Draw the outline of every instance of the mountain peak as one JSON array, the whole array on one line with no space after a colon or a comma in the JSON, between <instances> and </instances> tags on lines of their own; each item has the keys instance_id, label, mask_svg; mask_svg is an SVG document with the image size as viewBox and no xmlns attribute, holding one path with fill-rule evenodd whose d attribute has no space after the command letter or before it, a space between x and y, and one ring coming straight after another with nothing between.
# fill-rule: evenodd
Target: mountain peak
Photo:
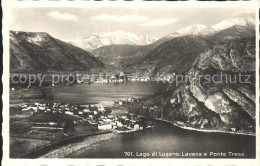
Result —
<instances>
[{"instance_id":1,"label":"mountain peak","mask_svg":"<svg viewBox=\"0 0 260 166\"><path fill-rule=\"evenodd\" d=\"M216 31L220 31L226 29L235 25L247 26L249 24L255 24L255 18L253 13L246 13L230 18L226 19L212 26L211 28L215 29Z\"/></svg>"},{"instance_id":2,"label":"mountain peak","mask_svg":"<svg viewBox=\"0 0 260 166\"><path fill-rule=\"evenodd\" d=\"M140 35L140 36L130 32L116 31L114 32L105 32L95 33L90 36L86 38L80 39L76 39L69 41L68 42L83 49L91 51L100 47L108 45L117 44L139 45L147 45L152 43L157 40L157 38L148 36L149 35Z\"/></svg>"},{"instance_id":3,"label":"mountain peak","mask_svg":"<svg viewBox=\"0 0 260 166\"><path fill-rule=\"evenodd\" d=\"M11 39L15 39L15 36L19 36L19 38L20 38L27 41L28 42L32 44L40 45L43 42L47 40L50 36L48 33L44 32L31 32L17 31L13 31L11 30L9 34Z\"/></svg>"},{"instance_id":4,"label":"mountain peak","mask_svg":"<svg viewBox=\"0 0 260 166\"><path fill-rule=\"evenodd\" d=\"M214 33L215 32L214 29L208 27L202 24L196 24L180 29L173 33L167 36L167 38L173 38L181 36L191 36L189 35L196 36L201 36L210 35Z\"/></svg>"},{"instance_id":5,"label":"mountain peak","mask_svg":"<svg viewBox=\"0 0 260 166\"><path fill-rule=\"evenodd\" d=\"M214 33L214 30L204 25L200 24L195 24L179 30L176 32L183 36L186 35L193 35L197 36L202 35L208 35Z\"/></svg>"}]
</instances>

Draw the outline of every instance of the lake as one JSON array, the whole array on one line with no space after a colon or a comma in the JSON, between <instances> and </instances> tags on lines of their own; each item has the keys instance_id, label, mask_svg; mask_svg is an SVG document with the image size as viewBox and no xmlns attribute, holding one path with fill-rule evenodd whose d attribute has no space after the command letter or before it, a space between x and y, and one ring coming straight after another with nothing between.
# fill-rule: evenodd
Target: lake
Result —
<instances>
[{"instance_id":1,"label":"lake","mask_svg":"<svg viewBox=\"0 0 260 166\"><path fill-rule=\"evenodd\" d=\"M192 158L196 157L209 158L215 157L220 158L225 158L229 157L234 158L255 158L255 136L250 136L238 135L223 133L208 133L186 130L175 127L168 123L161 122L157 122L154 128L143 131L125 134L119 134L113 133L87 138L81 142L68 145L55 150L46 155L45 157L90 158L143 158L143 154L147 157L165 158L170 154L175 155L167 157L174 158L181 158L185 157ZM165 88L167 84L152 82L137 83L129 82L122 84L112 84L94 83L89 85L87 84L80 84L72 86L58 87L48 89L49 93L53 95L54 101L58 102L84 104L95 103L101 103L108 106L113 104L113 101L120 99L125 99L129 97L133 97L138 98L152 95L160 91ZM239 156L230 156L228 152L234 153L238 153ZM207 156L190 156L192 155L202 153L203 155L207 154ZM158 156L151 156L154 152ZM112 110L119 112L123 110ZM213 156L210 156L211 152Z\"/></svg>"},{"instance_id":2,"label":"lake","mask_svg":"<svg viewBox=\"0 0 260 166\"><path fill-rule=\"evenodd\" d=\"M113 105L114 101L119 99L121 100L126 99L129 97L139 98L149 96L163 90L168 84L163 83L151 82L128 82L126 83L115 84L111 83L104 83L82 84L78 84L71 86L67 86L52 88L48 89L49 93L53 96L55 102L60 102L74 104L80 104L101 103L104 105Z\"/></svg>"},{"instance_id":3,"label":"lake","mask_svg":"<svg viewBox=\"0 0 260 166\"><path fill-rule=\"evenodd\" d=\"M136 132L120 134L114 133L86 138L81 142L59 148L41 157L47 157L84 158L143 158L140 154L151 155L145 157L149 158L219 158L255 158L255 142L256 140L254 136L237 135L224 133L207 133L182 129L171 125L171 124L163 122L157 122L154 128ZM193 153L202 154L206 153L208 156L189 156ZM244 156L229 156L229 152L242 154ZM157 156L152 156L152 154L157 152ZM176 156L168 156L170 153Z\"/></svg>"}]
</instances>

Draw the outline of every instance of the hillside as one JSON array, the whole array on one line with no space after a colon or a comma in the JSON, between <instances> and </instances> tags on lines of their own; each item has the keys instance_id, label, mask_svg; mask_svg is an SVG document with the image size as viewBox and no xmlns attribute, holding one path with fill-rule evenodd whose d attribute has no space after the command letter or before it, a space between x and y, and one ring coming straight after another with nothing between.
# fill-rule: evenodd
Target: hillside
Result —
<instances>
[{"instance_id":1,"label":"hillside","mask_svg":"<svg viewBox=\"0 0 260 166\"><path fill-rule=\"evenodd\" d=\"M242 38L253 38L251 37L255 36L255 25L252 24L248 22L247 24L243 26L241 25L235 25L228 28L220 31L213 35L208 38L211 40L217 42L225 41L230 40Z\"/></svg>"},{"instance_id":2,"label":"hillside","mask_svg":"<svg viewBox=\"0 0 260 166\"><path fill-rule=\"evenodd\" d=\"M255 39L239 39L216 45L210 50L208 50L198 56L187 74L187 78L192 78L176 87L174 83L170 85L167 90L158 95L146 99L139 103L132 106L131 111L137 114L157 118L159 118L181 124L181 122L184 126L199 129L209 129L225 131L231 131L231 127L239 132L244 133L255 133L255 117L256 115L255 108ZM251 77L248 81L246 77L242 77L241 81L234 82L234 78L240 74L241 74ZM228 76L227 79L220 74ZM217 75L215 81L212 77ZM211 78L209 82L207 78ZM146 108L142 106L146 104Z\"/></svg>"},{"instance_id":3,"label":"hillside","mask_svg":"<svg viewBox=\"0 0 260 166\"><path fill-rule=\"evenodd\" d=\"M103 62L109 65L116 66L114 67L121 68L130 68L136 65L137 64L142 63L142 60L144 57L146 55L155 48L162 43L168 40L169 39L165 40L159 40L154 42L154 43L147 45L122 45L124 44L118 45L110 45L101 47L96 49L91 52L93 54L97 57Z\"/></svg>"},{"instance_id":4,"label":"hillside","mask_svg":"<svg viewBox=\"0 0 260 166\"><path fill-rule=\"evenodd\" d=\"M66 43L54 38L47 33L39 32L35 33L31 32L24 32L10 31L10 73L22 73L55 72L78 71L83 71L100 70L104 68L104 64L93 56L92 54L70 44Z\"/></svg>"},{"instance_id":5,"label":"hillside","mask_svg":"<svg viewBox=\"0 0 260 166\"><path fill-rule=\"evenodd\" d=\"M158 72L163 73L161 72L166 72L170 73L174 72L178 73L182 73L186 71L188 71L196 57L201 53L207 49L212 48L214 43L206 39L200 37L194 36L185 36L183 37L178 37L173 39L169 41L167 41L159 45L143 58L142 64L138 66L138 68L147 69L149 73L155 74Z\"/></svg>"}]
</instances>

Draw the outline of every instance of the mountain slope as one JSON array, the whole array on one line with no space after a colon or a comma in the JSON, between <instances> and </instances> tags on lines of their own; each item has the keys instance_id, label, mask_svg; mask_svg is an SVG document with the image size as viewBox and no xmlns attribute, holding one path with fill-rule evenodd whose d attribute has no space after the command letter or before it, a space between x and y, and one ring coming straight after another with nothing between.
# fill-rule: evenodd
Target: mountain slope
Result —
<instances>
[{"instance_id":1,"label":"mountain slope","mask_svg":"<svg viewBox=\"0 0 260 166\"><path fill-rule=\"evenodd\" d=\"M83 71L89 71L93 69L100 69L104 68L104 64L95 58L92 54L70 44L61 41L50 36L49 34L40 32L39 33L25 32L10 31L10 61L11 65L10 72L26 73L30 72L34 73L41 72L55 72L74 71L78 70Z\"/></svg>"},{"instance_id":2,"label":"mountain slope","mask_svg":"<svg viewBox=\"0 0 260 166\"><path fill-rule=\"evenodd\" d=\"M130 67L132 66L140 63L144 57L146 55L155 48L162 43L168 40L167 38L167 40L163 40L157 41L151 44L142 46L140 45L110 45L101 47L96 49L91 52L93 54L97 57L103 62L109 65L116 66L114 67L121 68Z\"/></svg>"},{"instance_id":3,"label":"mountain slope","mask_svg":"<svg viewBox=\"0 0 260 166\"><path fill-rule=\"evenodd\" d=\"M158 42L162 43L166 41L170 40L177 37L188 36L196 36L205 37L213 35L215 32L215 30L211 28L201 24L196 24L177 30L177 31L170 34L156 41L155 43Z\"/></svg>"},{"instance_id":4,"label":"mountain slope","mask_svg":"<svg viewBox=\"0 0 260 166\"><path fill-rule=\"evenodd\" d=\"M214 48L203 53L195 60L187 75L188 78L193 78L186 81L184 81L176 87L175 82L168 87L167 90L158 95L145 99L139 103L135 104L130 108L131 112L141 115L168 120L178 125L182 125L198 129L229 131L233 128L239 132L252 134L255 133L255 115L256 117L255 107L255 38L249 39L239 39L220 44L214 46ZM247 77L242 77L240 81L234 82L234 78L240 74L246 75ZM225 75L228 77L223 77L220 75ZM213 76L218 76L213 78ZM248 80L246 79L250 76Z\"/></svg>"},{"instance_id":5,"label":"mountain slope","mask_svg":"<svg viewBox=\"0 0 260 166\"><path fill-rule=\"evenodd\" d=\"M138 67L141 68L146 68L146 72L154 74L158 72L163 73L161 72L166 72L170 73L174 72L178 73L182 73L188 70L191 66L196 57L205 50L211 48L212 48L213 44L212 42L203 38L195 36L186 36L182 37L178 37L173 39L169 41L167 41L158 46L145 56L142 62L144 62Z\"/></svg>"},{"instance_id":6,"label":"mountain slope","mask_svg":"<svg viewBox=\"0 0 260 166\"><path fill-rule=\"evenodd\" d=\"M92 51L103 46L118 44L123 45L121 44L134 45L147 45L152 43L158 39L154 37L150 37L146 35L140 36L128 32L128 33L120 31L117 32L101 33L93 34L92 36L82 39L76 39L69 41L68 42L83 49L88 51Z\"/></svg>"},{"instance_id":7,"label":"mountain slope","mask_svg":"<svg viewBox=\"0 0 260 166\"><path fill-rule=\"evenodd\" d=\"M114 66L118 68L123 67L128 64L134 64L142 57L148 53L153 49L153 46L147 45L147 46L127 45L107 45L109 46L104 46L92 51L92 55L93 54L101 60L101 61L106 63L106 64Z\"/></svg>"},{"instance_id":8,"label":"mountain slope","mask_svg":"<svg viewBox=\"0 0 260 166\"><path fill-rule=\"evenodd\" d=\"M239 25L235 25L228 28L220 31L213 35L209 37L209 39L218 42L230 40L242 38L253 38L251 37L255 36L255 26L253 24L249 23L247 23L247 24L243 26Z\"/></svg>"}]
</instances>

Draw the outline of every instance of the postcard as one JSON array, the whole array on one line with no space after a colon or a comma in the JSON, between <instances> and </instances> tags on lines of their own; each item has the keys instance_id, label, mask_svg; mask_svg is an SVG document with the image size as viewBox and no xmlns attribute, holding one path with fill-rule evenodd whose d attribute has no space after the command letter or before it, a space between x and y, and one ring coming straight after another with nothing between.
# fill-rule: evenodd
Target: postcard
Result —
<instances>
[{"instance_id":1,"label":"postcard","mask_svg":"<svg viewBox=\"0 0 260 166\"><path fill-rule=\"evenodd\" d=\"M21 166L54 165L170 165L203 166L214 165L259 166L259 147L259 1L206 2L192 1L183 2L107 1L11 1L3 0L3 82L3 133L3 165Z\"/></svg>"}]
</instances>

